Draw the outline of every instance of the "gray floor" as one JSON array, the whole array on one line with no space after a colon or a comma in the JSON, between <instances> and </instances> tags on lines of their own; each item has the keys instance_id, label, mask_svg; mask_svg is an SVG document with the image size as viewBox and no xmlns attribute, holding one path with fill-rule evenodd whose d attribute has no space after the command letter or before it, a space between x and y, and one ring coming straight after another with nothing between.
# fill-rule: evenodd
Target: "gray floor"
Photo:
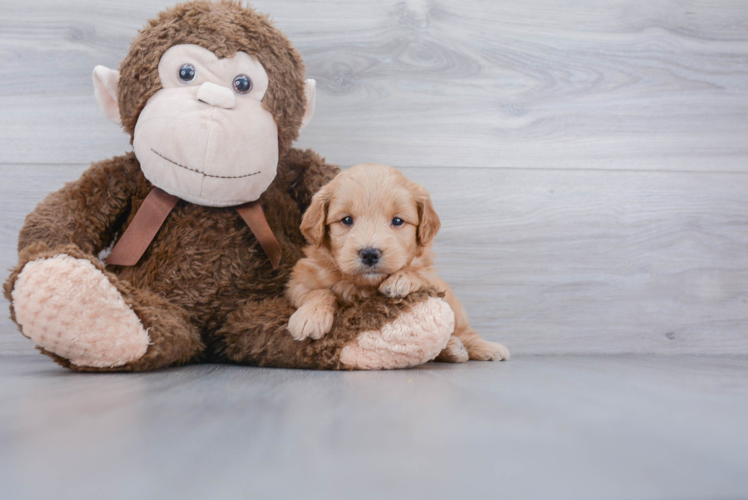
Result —
<instances>
[{"instance_id":1,"label":"gray floor","mask_svg":"<svg viewBox=\"0 0 748 500\"><path fill-rule=\"evenodd\" d=\"M431 364L408 371L362 373L315 372L214 365L193 366L140 375L90 375L67 372L41 355L0 355L0 480L4 498L353 498L461 498L469 490L471 498L552 499L723 499L748 498L748 358L724 356L526 356L505 363Z\"/></svg>"}]
</instances>

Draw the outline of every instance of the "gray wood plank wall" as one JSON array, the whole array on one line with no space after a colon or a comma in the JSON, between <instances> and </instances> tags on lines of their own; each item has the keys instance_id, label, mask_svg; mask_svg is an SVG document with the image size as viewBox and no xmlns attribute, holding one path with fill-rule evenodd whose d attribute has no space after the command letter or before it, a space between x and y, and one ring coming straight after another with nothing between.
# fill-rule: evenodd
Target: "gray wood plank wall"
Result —
<instances>
[{"instance_id":1,"label":"gray wood plank wall","mask_svg":"<svg viewBox=\"0 0 748 500\"><path fill-rule=\"evenodd\" d=\"M436 245L440 269L465 304L476 328L487 337L506 343L515 354L562 353L748 353L748 3L742 0L684 1L503 0L379 1L254 1L259 10L269 13L300 50L319 89L315 119L297 142L344 166L371 161L392 164L430 189L444 226ZM170 2L91 0L2 0L0 8L0 163L5 180L0 185L0 265L5 270L15 263L15 239L24 217L46 193L77 177L88 163L130 150L127 137L100 114L92 96L91 71L96 64L117 67L139 27ZM4 316L0 330L0 345L5 351L28 351L29 346Z\"/></svg>"}]
</instances>

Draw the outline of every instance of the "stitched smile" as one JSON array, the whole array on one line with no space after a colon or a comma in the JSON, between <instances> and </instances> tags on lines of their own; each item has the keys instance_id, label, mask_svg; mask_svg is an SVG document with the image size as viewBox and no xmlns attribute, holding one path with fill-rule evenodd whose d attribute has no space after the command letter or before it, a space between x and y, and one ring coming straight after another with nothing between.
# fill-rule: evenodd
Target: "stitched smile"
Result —
<instances>
[{"instance_id":1,"label":"stitched smile","mask_svg":"<svg viewBox=\"0 0 748 500\"><path fill-rule=\"evenodd\" d=\"M234 179L243 178L255 175L261 173L260 171L249 174L242 175L238 176L230 176L212 175L180 164L168 158L151 148L151 151L160 157L177 166L192 172L198 173L204 176L215 178L228 179Z\"/></svg>"}]
</instances>

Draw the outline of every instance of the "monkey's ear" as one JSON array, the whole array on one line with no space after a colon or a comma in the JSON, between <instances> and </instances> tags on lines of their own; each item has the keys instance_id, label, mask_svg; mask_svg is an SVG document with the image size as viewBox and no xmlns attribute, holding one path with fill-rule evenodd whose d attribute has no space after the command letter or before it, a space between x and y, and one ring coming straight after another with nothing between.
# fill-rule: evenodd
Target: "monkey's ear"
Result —
<instances>
[{"instance_id":1,"label":"monkey's ear","mask_svg":"<svg viewBox=\"0 0 748 500\"><path fill-rule=\"evenodd\" d=\"M419 217L419 222L417 230L417 238L420 245L424 247L431 242L436 235L440 228L440 220L433 206L429 193L421 186L416 186L415 191Z\"/></svg>"},{"instance_id":2,"label":"monkey's ear","mask_svg":"<svg viewBox=\"0 0 748 500\"><path fill-rule=\"evenodd\" d=\"M313 197L310 205L304 214L301 224L300 229L303 235L309 243L317 247L321 246L325 238L326 228L326 221L328 209L331 198L331 192L330 183L318 191Z\"/></svg>"},{"instance_id":3,"label":"monkey's ear","mask_svg":"<svg viewBox=\"0 0 748 500\"><path fill-rule=\"evenodd\" d=\"M305 79L305 93L306 101L305 110L299 130L299 132L305 128L311 120L314 112L316 93L316 81L313 79Z\"/></svg>"},{"instance_id":4,"label":"monkey's ear","mask_svg":"<svg viewBox=\"0 0 748 500\"><path fill-rule=\"evenodd\" d=\"M118 83L120 74L119 71L110 69L103 66L99 65L94 68L93 73L94 92L96 100L107 118L120 126L121 122L117 98Z\"/></svg>"}]
</instances>

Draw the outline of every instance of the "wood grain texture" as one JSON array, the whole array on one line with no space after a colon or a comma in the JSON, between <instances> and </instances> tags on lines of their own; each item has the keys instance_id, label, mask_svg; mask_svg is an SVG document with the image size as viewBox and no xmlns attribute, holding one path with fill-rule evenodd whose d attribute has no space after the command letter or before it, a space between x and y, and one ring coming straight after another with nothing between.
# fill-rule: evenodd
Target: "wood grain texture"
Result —
<instances>
[{"instance_id":1,"label":"wood grain texture","mask_svg":"<svg viewBox=\"0 0 748 500\"><path fill-rule=\"evenodd\" d=\"M372 160L400 166L458 166L722 171L745 172L748 166L748 7L743 0L683 1L508 1L322 1L297 0L282 2L258 1L253 4L271 15L304 55L310 76L319 84L317 114L300 143L315 148L332 162L348 165ZM117 67L139 27L171 1L54 0L5 0L0 29L0 163L83 163L120 153L128 147L122 133L100 116L93 99L91 72L96 63Z\"/></svg>"},{"instance_id":2,"label":"wood grain texture","mask_svg":"<svg viewBox=\"0 0 748 500\"><path fill-rule=\"evenodd\" d=\"M405 174L429 188L443 225L436 239L437 265L464 304L475 328L486 337L507 344L514 354L623 353L748 353L748 175L731 173L715 174L666 172L427 168L404 168ZM0 186L0 212L5 213L0 236L0 266L7 269L15 263L15 241L25 215L45 194L78 177L84 165L6 165L6 182ZM28 352L29 347L6 318L0 336L18 352Z\"/></svg>"},{"instance_id":3,"label":"wood grain texture","mask_svg":"<svg viewBox=\"0 0 748 500\"><path fill-rule=\"evenodd\" d=\"M518 353L733 353L748 353L748 182L746 175L620 171L616 172L555 170L435 169L404 169L409 176L423 183L431 192L444 225L436 240L437 264L465 305L476 329L489 338L504 342Z\"/></svg>"},{"instance_id":4,"label":"wood grain texture","mask_svg":"<svg viewBox=\"0 0 748 500\"><path fill-rule=\"evenodd\" d=\"M62 500L281 498L295 499L476 498L607 500L636 499L742 499L748 494L748 432L748 357L553 356L516 358L506 363L432 364L400 372L336 373L203 365L145 374L84 374L67 372L42 356L0 357L0 473L3 498L52 498Z\"/></svg>"}]
</instances>

